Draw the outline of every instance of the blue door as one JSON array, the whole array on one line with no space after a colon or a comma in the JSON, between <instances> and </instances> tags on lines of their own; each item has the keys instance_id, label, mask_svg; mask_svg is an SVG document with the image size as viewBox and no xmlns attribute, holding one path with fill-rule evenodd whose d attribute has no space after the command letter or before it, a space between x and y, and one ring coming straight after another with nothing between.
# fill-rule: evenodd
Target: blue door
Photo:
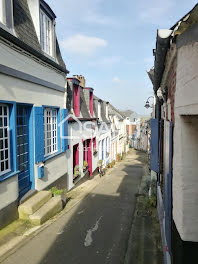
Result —
<instances>
[{"instance_id":1,"label":"blue door","mask_svg":"<svg viewBox=\"0 0 198 264\"><path fill-rule=\"evenodd\" d=\"M18 176L19 192L19 197L21 197L27 192L31 189L30 174L29 152L29 126L30 108L26 106L21 105L17 105L17 153L18 169L20 172Z\"/></svg>"},{"instance_id":2,"label":"blue door","mask_svg":"<svg viewBox=\"0 0 198 264\"><path fill-rule=\"evenodd\" d=\"M150 149L150 169L158 173L159 173L159 120L157 119L152 119L150 120L151 130Z\"/></svg>"}]
</instances>

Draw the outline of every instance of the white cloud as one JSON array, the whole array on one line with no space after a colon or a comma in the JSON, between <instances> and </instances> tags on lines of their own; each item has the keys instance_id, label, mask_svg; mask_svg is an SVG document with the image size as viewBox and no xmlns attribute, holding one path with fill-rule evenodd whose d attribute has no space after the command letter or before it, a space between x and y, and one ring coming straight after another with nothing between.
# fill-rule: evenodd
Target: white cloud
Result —
<instances>
[{"instance_id":1,"label":"white cloud","mask_svg":"<svg viewBox=\"0 0 198 264\"><path fill-rule=\"evenodd\" d=\"M116 83L120 83L121 81L116 75L113 79L113 82Z\"/></svg>"},{"instance_id":2,"label":"white cloud","mask_svg":"<svg viewBox=\"0 0 198 264\"><path fill-rule=\"evenodd\" d=\"M81 55L91 55L95 53L98 48L103 48L107 46L107 41L101 38L95 37L86 36L81 34L78 34L71 36L62 41L60 41L60 44L65 51L66 52L68 53L69 52Z\"/></svg>"},{"instance_id":3,"label":"white cloud","mask_svg":"<svg viewBox=\"0 0 198 264\"><path fill-rule=\"evenodd\" d=\"M105 0L60 0L61 4L59 5L57 4L57 0L48 0L48 2L62 19L63 18L67 19L67 25L72 26L76 24L87 23L91 23L103 25L111 25L116 23L116 20L113 19L108 16L103 15L101 11Z\"/></svg>"}]
</instances>

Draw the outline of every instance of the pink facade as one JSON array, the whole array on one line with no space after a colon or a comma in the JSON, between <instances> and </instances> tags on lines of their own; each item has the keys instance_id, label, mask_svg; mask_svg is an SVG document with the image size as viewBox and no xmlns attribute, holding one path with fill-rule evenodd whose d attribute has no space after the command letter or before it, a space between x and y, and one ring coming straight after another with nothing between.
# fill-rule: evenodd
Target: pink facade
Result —
<instances>
[{"instance_id":1,"label":"pink facade","mask_svg":"<svg viewBox=\"0 0 198 264\"><path fill-rule=\"evenodd\" d=\"M79 92L79 86L75 84L73 86L73 106L74 112L77 117L80 115L80 107Z\"/></svg>"},{"instance_id":2,"label":"pink facade","mask_svg":"<svg viewBox=\"0 0 198 264\"><path fill-rule=\"evenodd\" d=\"M90 91L90 113L93 118L93 91Z\"/></svg>"}]
</instances>

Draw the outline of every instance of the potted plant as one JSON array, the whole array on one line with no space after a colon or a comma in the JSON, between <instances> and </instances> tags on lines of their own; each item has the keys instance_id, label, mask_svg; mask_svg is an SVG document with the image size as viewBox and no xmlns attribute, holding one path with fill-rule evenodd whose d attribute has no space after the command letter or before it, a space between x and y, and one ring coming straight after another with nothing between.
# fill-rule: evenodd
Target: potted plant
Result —
<instances>
[{"instance_id":1,"label":"potted plant","mask_svg":"<svg viewBox=\"0 0 198 264\"><path fill-rule=\"evenodd\" d=\"M76 165L74 168L74 179L78 177L80 174L79 169L79 165Z\"/></svg>"},{"instance_id":2,"label":"potted plant","mask_svg":"<svg viewBox=\"0 0 198 264\"><path fill-rule=\"evenodd\" d=\"M103 161L101 160L99 160L98 163L98 167L102 166Z\"/></svg>"},{"instance_id":3,"label":"potted plant","mask_svg":"<svg viewBox=\"0 0 198 264\"><path fill-rule=\"evenodd\" d=\"M87 161L84 161L83 164L83 172L87 171L88 167L88 165Z\"/></svg>"},{"instance_id":4,"label":"potted plant","mask_svg":"<svg viewBox=\"0 0 198 264\"><path fill-rule=\"evenodd\" d=\"M120 161L121 159L121 158L120 154L117 154L117 161Z\"/></svg>"},{"instance_id":5,"label":"potted plant","mask_svg":"<svg viewBox=\"0 0 198 264\"><path fill-rule=\"evenodd\" d=\"M65 206L67 199L66 194L66 190L62 189L57 189L56 185L55 187L52 187L50 191L51 191L53 197L58 196L60 196L62 201L63 207Z\"/></svg>"},{"instance_id":6,"label":"potted plant","mask_svg":"<svg viewBox=\"0 0 198 264\"><path fill-rule=\"evenodd\" d=\"M96 155L97 153L97 149L95 147L93 150L93 154Z\"/></svg>"}]
</instances>

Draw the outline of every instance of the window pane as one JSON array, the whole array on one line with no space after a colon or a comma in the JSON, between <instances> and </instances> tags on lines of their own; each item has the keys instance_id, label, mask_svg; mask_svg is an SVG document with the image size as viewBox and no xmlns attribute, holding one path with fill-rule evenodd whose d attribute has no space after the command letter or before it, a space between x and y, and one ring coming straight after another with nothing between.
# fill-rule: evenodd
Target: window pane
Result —
<instances>
[{"instance_id":1,"label":"window pane","mask_svg":"<svg viewBox=\"0 0 198 264\"><path fill-rule=\"evenodd\" d=\"M3 138L3 129L0 129L0 138Z\"/></svg>"},{"instance_id":2,"label":"window pane","mask_svg":"<svg viewBox=\"0 0 198 264\"><path fill-rule=\"evenodd\" d=\"M1 162L1 172L5 171L4 170L4 162Z\"/></svg>"},{"instance_id":3,"label":"window pane","mask_svg":"<svg viewBox=\"0 0 198 264\"><path fill-rule=\"evenodd\" d=\"M9 168L9 164L8 160L6 160L5 165L5 169L8 170Z\"/></svg>"}]
</instances>

